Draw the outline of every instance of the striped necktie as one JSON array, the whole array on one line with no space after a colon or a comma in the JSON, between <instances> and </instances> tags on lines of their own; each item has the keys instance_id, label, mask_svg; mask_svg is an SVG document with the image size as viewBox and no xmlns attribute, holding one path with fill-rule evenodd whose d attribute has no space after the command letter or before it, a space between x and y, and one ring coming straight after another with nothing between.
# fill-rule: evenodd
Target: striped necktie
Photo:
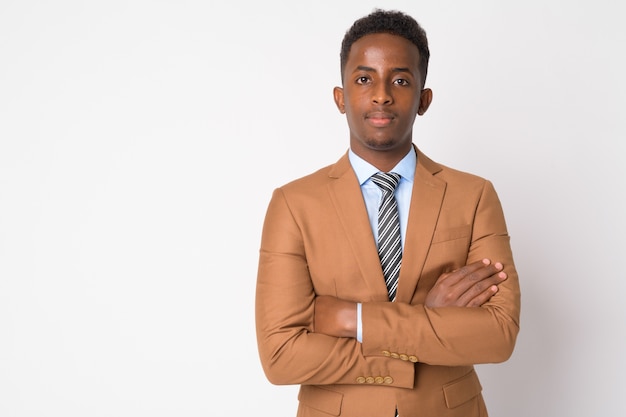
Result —
<instances>
[{"instance_id":1,"label":"striped necktie","mask_svg":"<svg viewBox=\"0 0 626 417\"><path fill-rule=\"evenodd\" d=\"M402 252L399 217L397 205L394 193L400 181L400 175L392 172L388 173L379 172L371 176L372 181L381 189L383 195L378 214L378 251L383 272L388 291L390 301L395 301L398 283L398 279L402 258Z\"/></svg>"}]
</instances>

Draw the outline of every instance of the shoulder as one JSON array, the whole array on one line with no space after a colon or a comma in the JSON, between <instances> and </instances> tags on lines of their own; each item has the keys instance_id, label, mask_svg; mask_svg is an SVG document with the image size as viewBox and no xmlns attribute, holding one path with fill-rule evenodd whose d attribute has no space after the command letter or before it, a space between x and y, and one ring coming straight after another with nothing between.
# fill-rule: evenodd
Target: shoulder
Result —
<instances>
[{"instance_id":1,"label":"shoulder","mask_svg":"<svg viewBox=\"0 0 626 417\"><path fill-rule=\"evenodd\" d=\"M329 181L330 176L329 174L333 166L334 165L328 165L313 172L304 176L295 179L279 187L281 189L287 191L292 192L300 190L304 190L313 187L318 187L325 184Z\"/></svg>"},{"instance_id":2,"label":"shoulder","mask_svg":"<svg viewBox=\"0 0 626 417\"><path fill-rule=\"evenodd\" d=\"M316 171L302 177L293 180L277 188L286 193L299 193L310 194L320 189L325 189L327 185L339 179L357 179L353 171L346 152L337 162L321 168Z\"/></svg>"},{"instance_id":3,"label":"shoulder","mask_svg":"<svg viewBox=\"0 0 626 417\"><path fill-rule=\"evenodd\" d=\"M427 175L425 176L431 175L432 177L452 185L456 184L463 185L468 185L473 184L480 185L484 185L488 180L478 175L457 169L451 167L433 160L418 150L418 157L416 174Z\"/></svg>"}]
</instances>

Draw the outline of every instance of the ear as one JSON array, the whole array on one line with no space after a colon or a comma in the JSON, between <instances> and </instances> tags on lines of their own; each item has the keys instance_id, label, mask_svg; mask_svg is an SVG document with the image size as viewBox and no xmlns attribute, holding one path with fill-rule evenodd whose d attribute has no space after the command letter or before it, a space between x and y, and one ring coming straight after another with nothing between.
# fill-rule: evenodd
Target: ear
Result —
<instances>
[{"instance_id":1,"label":"ear","mask_svg":"<svg viewBox=\"0 0 626 417\"><path fill-rule=\"evenodd\" d=\"M421 90L420 101L420 103L418 109L417 114L421 116L422 115L427 111L432 101L432 90L428 88Z\"/></svg>"},{"instance_id":2,"label":"ear","mask_svg":"<svg viewBox=\"0 0 626 417\"><path fill-rule=\"evenodd\" d=\"M343 89L340 87L334 87L333 92L334 100L338 109L340 113L345 114L345 110L344 95Z\"/></svg>"}]
</instances>

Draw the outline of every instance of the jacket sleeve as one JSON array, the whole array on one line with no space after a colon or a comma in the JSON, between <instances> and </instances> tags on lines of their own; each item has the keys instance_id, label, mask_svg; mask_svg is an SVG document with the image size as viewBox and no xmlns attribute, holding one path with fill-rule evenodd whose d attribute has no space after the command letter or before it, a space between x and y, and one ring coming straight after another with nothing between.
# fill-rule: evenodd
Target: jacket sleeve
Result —
<instances>
[{"instance_id":1,"label":"jacket sleeve","mask_svg":"<svg viewBox=\"0 0 626 417\"><path fill-rule=\"evenodd\" d=\"M421 299L411 303L364 303L362 309L363 333L363 351L366 356L390 356L406 355L414 357L421 363L451 366L503 362L512 354L519 329L520 303L520 292L517 272L514 265L509 238L500 202L491 183L486 181L475 206L466 264L485 258L501 262L508 277L499 287L499 291L483 306L475 308L449 307L441 308L426 308ZM425 271L432 270L439 276L438 266L426 263ZM435 276L428 282L434 282ZM423 275L419 281L425 280ZM427 293L428 288L421 293Z\"/></svg>"},{"instance_id":2,"label":"jacket sleeve","mask_svg":"<svg viewBox=\"0 0 626 417\"><path fill-rule=\"evenodd\" d=\"M354 339L332 337L312 332L315 292L308 268L302 232L294 218L283 192L279 189L274 192L266 214L262 235L257 278L255 312L258 348L262 366L269 381L274 384L357 384L368 376L383 378L375 382L397 387L411 388L414 383L414 366L411 362L393 361L381 355L363 356L361 344Z\"/></svg>"}]
</instances>

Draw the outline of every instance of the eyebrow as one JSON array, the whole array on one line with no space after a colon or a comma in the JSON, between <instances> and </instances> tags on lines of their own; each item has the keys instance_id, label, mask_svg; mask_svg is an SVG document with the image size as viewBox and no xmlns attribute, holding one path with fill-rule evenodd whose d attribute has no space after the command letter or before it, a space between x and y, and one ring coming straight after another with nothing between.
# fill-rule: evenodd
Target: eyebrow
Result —
<instances>
[{"instance_id":1,"label":"eyebrow","mask_svg":"<svg viewBox=\"0 0 626 417\"><path fill-rule=\"evenodd\" d=\"M392 68L392 72L396 73L399 72L406 72L412 74L413 74L411 70L407 67L395 67L397 68ZM377 72L374 68L366 66L360 65L355 69L362 71L371 72Z\"/></svg>"}]
</instances>

